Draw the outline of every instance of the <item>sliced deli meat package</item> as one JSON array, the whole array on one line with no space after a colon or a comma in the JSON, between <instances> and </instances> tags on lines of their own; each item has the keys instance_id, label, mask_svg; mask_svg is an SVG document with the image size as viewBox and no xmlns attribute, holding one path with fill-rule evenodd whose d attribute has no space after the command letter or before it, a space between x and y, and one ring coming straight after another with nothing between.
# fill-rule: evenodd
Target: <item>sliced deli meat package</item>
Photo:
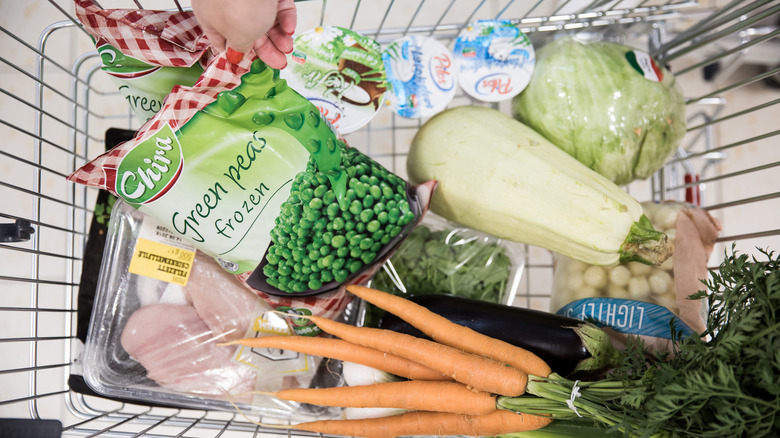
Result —
<instances>
[{"instance_id":1,"label":"sliced deli meat package","mask_svg":"<svg viewBox=\"0 0 780 438\"><path fill-rule=\"evenodd\" d=\"M434 182L414 187L355 149L349 148L322 117L315 106L288 86L277 71L266 67L260 60L244 59L240 64L229 64L224 54L214 57L193 87L175 86L159 112L130 140L101 155L69 176L70 181L108 190L185 239L258 291L272 306L329 317L337 315L348 302L341 285L366 280L420 220L427 208ZM308 334L318 334L318 330L310 329Z\"/></svg>"},{"instance_id":2,"label":"sliced deli meat package","mask_svg":"<svg viewBox=\"0 0 780 438\"><path fill-rule=\"evenodd\" d=\"M610 266L594 266L556 254L555 261L551 310L559 314L595 322L609 331L616 345L622 345L627 336L638 336L644 339L649 348L665 352L671 345L670 323L674 323L676 331L686 336L703 332L706 312L700 300L688 300L689 296L705 288L702 282L708 275L707 264L721 227L719 222L700 207L682 202L642 202L644 212L656 229L665 233L674 245L674 254L658 267L635 262L621 263Z\"/></svg>"}]
</instances>

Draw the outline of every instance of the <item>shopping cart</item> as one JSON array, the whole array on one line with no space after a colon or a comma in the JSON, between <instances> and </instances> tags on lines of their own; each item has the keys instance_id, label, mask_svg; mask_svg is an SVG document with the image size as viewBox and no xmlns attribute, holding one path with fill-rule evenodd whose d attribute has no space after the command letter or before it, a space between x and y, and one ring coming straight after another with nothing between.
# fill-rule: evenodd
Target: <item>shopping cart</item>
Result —
<instances>
[{"instance_id":1,"label":"shopping cart","mask_svg":"<svg viewBox=\"0 0 780 438\"><path fill-rule=\"evenodd\" d=\"M38 1L1 3L0 12L0 200L0 417L22 419L18 422L0 422L0 428L27 430L31 436L66 436L241 437L289 432L262 428L236 413L177 409L110 400L92 394L79 378L85 311L91 304L89 297L79 294L81 272L93 250L85 248L98 192L64 181L69 173L104 150L104 136L108 128L136 129L138 124L116 88L100 70L100 60L89 37L75 19L70 0ZM503 0L405 0L339 1L315 0L298 2L299 31L324 24L348 27L386 44L404 35L431 36L450 46L463 28L476 19L514 19L535 42L562 32L590 32L643 47L675 72L687 96L689 133L672 161L649 180L626 188L639 200L675 199L698 203L722 222L723 230L710 264L716 265L727 246L749 254L759 247L780 250L780 152L777 122L780 99L780 5L777 1L599 0L525 1ZM348 136L349 142L401 176L405 176L405 155L421 121L397 117L389 111L382 111L368 126ZM552 256L543 249L526 247L524 281L513 305L548 310L552 278ZM188 1L99 1L103 8L186 8ZM466 94L458 94L451 105L475 103Z\"/></svg>"}]
</instances>

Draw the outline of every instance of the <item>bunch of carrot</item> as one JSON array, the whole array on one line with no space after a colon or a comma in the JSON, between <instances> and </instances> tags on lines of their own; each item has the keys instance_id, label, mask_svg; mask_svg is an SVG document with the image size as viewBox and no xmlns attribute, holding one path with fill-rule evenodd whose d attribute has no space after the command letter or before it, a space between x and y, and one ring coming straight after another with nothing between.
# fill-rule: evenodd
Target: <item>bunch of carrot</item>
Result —
<instances>
[{"instance_id":1,"label":"bunch of carrot","mask_svg":"<svg viewBox=\"0 0 780 438\"><path fill-rule=\"evenodd\" d=\"M430 340L381 329L354 326L315 316L307 316L323 331L335 337L271 336L242 339L231 343L256 348L278 348L366 365L408 379L403 381L348 387L287 389L271 394L277 398L296 402L348 408L355 407L394 408L409 411L402 414L376 418L311 421L294 425L296 429L327 434L379 438L413 435L455 435L488 436L539 429L553 421L545 416L523 414L497 408L496 396L518 396L524 393L529 376L547 377L552 370L545 362L531 352L454 323L407 299L373 289L352 285L346 289L358 297L401 318L428 336Z\"/></svg>"}]
</instances>

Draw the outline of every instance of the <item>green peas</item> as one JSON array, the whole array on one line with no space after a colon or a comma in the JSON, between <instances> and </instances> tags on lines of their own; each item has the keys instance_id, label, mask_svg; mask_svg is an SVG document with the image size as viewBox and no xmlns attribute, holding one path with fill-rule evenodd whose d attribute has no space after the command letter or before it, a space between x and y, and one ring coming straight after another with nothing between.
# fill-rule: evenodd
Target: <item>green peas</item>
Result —
<instances>
[{"instance_id":1,"label":"green peas","mask_svg":"<svg viewBox=\"0 0 780 438\"><path fill-rule=\"evenodd\" d=\"M360 241L359 246L360 249L365 250L370 249L371 247L374 243L372 239L368 238L365 238Z\"/></svg>"},{"instance_id":2,"label":"green peas","mask_svg":"<svg viewBox=\"0 0 780 438\"><path fill-rule=\"evenodd\" d=\"M375 185L370 186L369 191L370 195L374 198L377 199L381 198L382 194L382 190L381 189L378 185L374 184Z\"/></svg>"},{"instance_id":3,"label":"green peas","mask_svg":"<svg viewBox=\"0 0 780 438\"><path fill-rule=\"evenodd\" d=\"M338 204L334 203L330 203L326 209L326 214L327 212L328 217L333 218L339 213L339 208Z\"/></svg>"},{"instance_id":4,"label":"green peas","mask_svg":"<svg viewBox=\"0 0 780 438\"><path fill-rule=\"evenodd\" d=\"M362 206L365 208L369 208L373 207L374 204L374 200L373 196L367 194L364 198L363 196Z\"/></svg>"},{"instance_id":5,"label":"green peas","mask_svg":"<svg viewBox=\"0 0 780 438\"><path fill-rule=\"evenodd\" d=\"M388 218L389 222L393 224L397 223L401 215L399 211L394 209L388 212Z\"/></svg>"},{"instance_id":6,"label":"green peas","mask_svg":"<svg viewBox=\"0 0 780 438\"><path fill-rule=\"evenodd\" d=\"M299 196L300 196L301 201L307 202L313 199L314 193L312 189L308 188L302 190Z\"/></svg>"},{"instance_id":7,"label":"green peas","mask_svg":"<svg viewBox=\"0 0 780 438\"><path fill-rule=\"evenodd\" d=\"M326 245L324 245L320 247L319 250L320 255L325 256L327 256L331 251L330 247Z\"/></svg>"},{"instance_id":8,"label":"green peas","mask_svg":"<svg viewBox=\"0 0 780 438\"><path fill-rule=\"evenodd\" d=\"M347 268L349 272L353 274L360 270L363 266L362 262L357 260L353 260L348 264Z\"/></svg>"},{"instance_id":9,"label":"green peas","mask_svg":"<svg viewBox=\"0 0 780 438\"><path fill-rule=\"evenodd\" d=\"M345 223L344 219L340 217L336 217L333 221L333 229L335 230L339 230L344 229L345 225Z\"/></svg>"},{"instance_id":10,"label":"green peas","mask_svg":"<svg viewBox=\"0 0 780 438\"><path fill-rule=\"evenodd\" d=\"M352 214L357 215L362 211L363 203L357 200L354 200L350 205L349 210Z\"/></svg>"},{"instance_id":11,"label":"green peas","mask_svg":"<svg viewBox=\"0 0 780 438\"><path fill-rule=\"evenodd\" d=\"M323 284L322 283L321 281L313 279L311 279L307 284L308 288L314 290L321 288Z\"/></svg>"},{"instance_id":12,"label":"green peas","mask_svg":"<svg viewBox=\"0 0 780 438\"><path fill-rule=\"evenodd\" d=\"M377 214L377 219L380 223L381 224L387 224L389 220L388 214L385 210Z\"/></svg>"},{"instance_id":13,"label":"green peas","mask_svg":"<svg viewBox=\"0 0 780 438\"><path fill-rule=\"evenodd\" d=\"M335 248L339 248L343 247L346 243L346 239L345 236L339 235L333 237L332 241L329 243Z\"/></svg>"},{"instance_id":14,"label":"green peas","mask_svg":"<svg viewBox=\"0 0 780 438\"><path fill-rule=\"evenodd\" d=\"M337 257L343 258L347 256L349 253L350 252L350 248L348 246L345 246L338 248L336 252Z\"/></svg>"},{"instance_id":15,"label":"green peas","mask_svg":"<svg viewBox=\"0 0 780 438\"><path fill-rule=\"evenodd\" d=\"M379 201L372 207L375 214L378 215L385 210L385 205L383 202Z\"/></svg>"},{"instance_id":16,"label":"green peas","mask_svg":"<svg viewBox=\"0 0 780 438\"><path fill-rule=\"evenodd\" d=\"M365 252L361 255L361 259L364 264L369 264L373 261L376 256L376 252Z\"/></svg>"},{"instance_id":17,"label":"green peas","mask_svg":"<svg viewBox=\"0 0 780 438\"><path fill-rule=\"evenodd\" d=\"M348 271L344 269L340 269L333 273L333 275L335 280L336 281L340 283L346 281L349 275Z\"/></svg>"},{"instance_id":18,"label":"green peas","mask_svg":"<svg viewBox=\"0 0 780 438\"><path fill-rule=\"evenodd\" d=\"M369 209L368 208L361 211L359 217L362 222L367 222L371 221L374 215L374 211L371 209Z\"/></svg>"},{"instance_id":19,"label":"green peas","mask_svg":"<svg viewBox=\"0 0 780 438\"><path fill-rule=\"evenodd\" d=\"M327 191L322 195L322 199L325 204L331 204L335 202L336 200L336 196L333 191Z\"/></svg>"},{"instance_id":20,"label":"green peas","mask_svg":"<svg viewBox=\"0 0 780 438\"><path fill-rule=\"evenodd\" d=\"M357 247L361 244L360 243L365 236L361 234L356 233L349 238L349 246L352 247Z\"/></svg>"},{"instance_id":21,"label":"green peas","mask_svg":"<svg viewBox=\"0 0 780 438\"><path fill-rule=\"evenodd\" d=\"M320 274L320 279L323 283L332 282L334 278L331 270L323 270Z\"/></svg>"},{"instance_id":22,"label":"green peas","mask_svg":"<svg viewBox=\"0 0 780 438\"><path fill-rule=\"evenodd\" d=\"M309 201L309 208L313 210L320 210L323 206L323 202L319 197L315 197ZM316 196L316 191L314 193ZM322 187L324 186L319 186Z\"/></svg>"},{"instance_id":23,"label":"green peas","mask_svg":"<svg viewBox=\"0 0 780 438\"><path fill-rule=\"evenodd\" d=\"M333 269L340 269L344 267L347 261L343 258L339 258L332 261L331 266Z\"/></svg>"},{"instance_id":24,"label":"green peas","mask_svg":"<svg viewBox=\"0 0 780 438\"><path fill-rule=\"evenodd\" d=\"M380 222L377 220L371 220L366 226L366 230L372 233L373 233L379 230L381 226Z\"/></svg>"}]
</instances>

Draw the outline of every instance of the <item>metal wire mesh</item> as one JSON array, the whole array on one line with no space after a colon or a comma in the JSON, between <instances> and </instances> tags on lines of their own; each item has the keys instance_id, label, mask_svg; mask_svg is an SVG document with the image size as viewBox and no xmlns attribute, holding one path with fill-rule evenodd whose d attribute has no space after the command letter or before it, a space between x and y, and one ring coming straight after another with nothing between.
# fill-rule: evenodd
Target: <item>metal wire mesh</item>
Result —
<instances>
[{"instance_id":1,"label":"metal wire mesh","mask_svg":"<svg viewBox=\"0 0 780 438\"><path fill-rule=\"evenodd\" d=\"M80 344L76 335L78 283L96 191L64 182L65 176L104 149L103 135L108 127L138 128L116 87L100 73L99 58L91 41L74 18L70 1L37 2L35 14L22 14L21 7L2 6L16 13L0 14L0 125L0 196L6 202L0 212L0 224L33 228L29 240L0 243L0 346L3 359L0 374L0 417L55 418L62 420L66 436L254 436L289 432L261 427L235 413L181 410L115 402L71 391L68 377L79 369ZM361 1L312 0L299 2L299 30L325 24L350 27L384 44L406 34L433 36L448 45L472 20L492 18L514 19L536 43L564 32L597 32L607 38L645 47L687 84L689 133L674 159L652 179L626 188L639 199L674 199L698 202L723 222L722 246L734 244L749 253L755 245L779 247L780 152L777 126L756 121L776 118L780 64L780 5L771 0L734 0L726 4L688 1L616 0L577 1L405 0ZM423 121L399 118L387 111L347 139L399 175L405 176L405 157L410 140ZM524 307L547 308L553 261L548 252L528 246L522 293L514 303ZM187 8L188 2L100 0L102 7ZM452 105L477 103L460 93Z\"/></svg>"}]
</instances>

